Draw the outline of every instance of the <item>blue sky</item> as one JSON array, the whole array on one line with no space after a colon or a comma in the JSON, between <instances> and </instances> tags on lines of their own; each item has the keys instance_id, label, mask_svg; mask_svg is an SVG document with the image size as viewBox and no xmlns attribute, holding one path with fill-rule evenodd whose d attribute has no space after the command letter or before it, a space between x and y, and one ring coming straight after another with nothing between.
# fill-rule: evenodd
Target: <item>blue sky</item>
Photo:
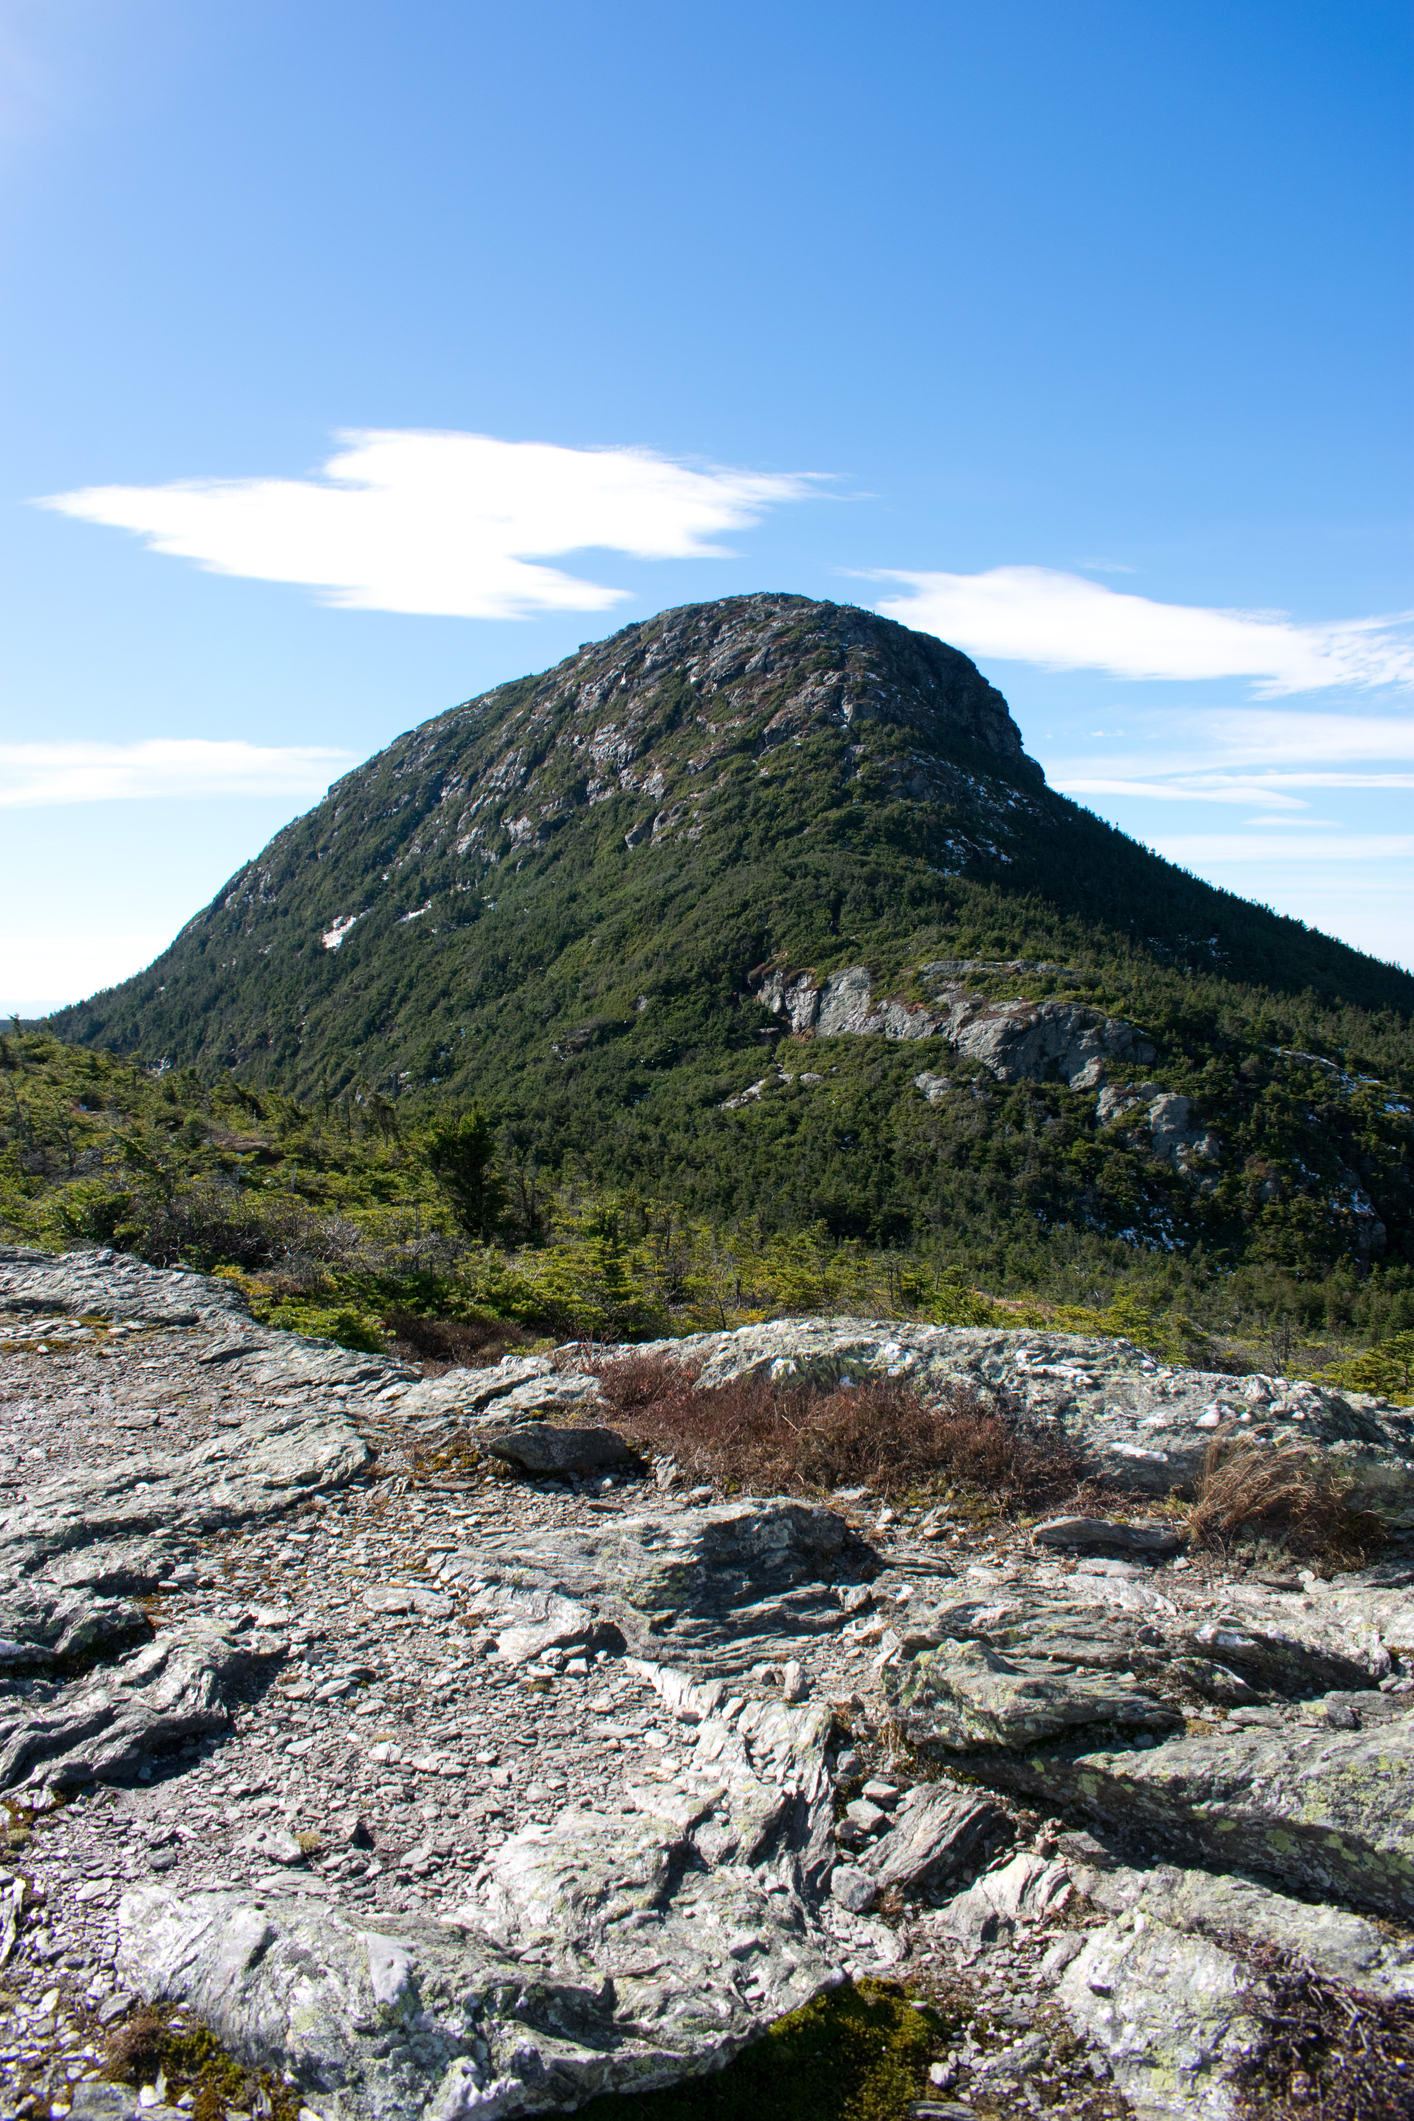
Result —
<instances>
[{"instance_id":1,"label":"blue sky","mask_svg":"<svg viewBox=\"0 0 1414 2121\"><path fill-rule=\"evenodd\" d=\"M429 714L666 605L764 586L872 604L953 639L999 684L1052 781L1187 866L1392 959L1414 966L1414 639L1410 528L1410 104L1414 19L1403 0L1155 1L712 5L214 0L0 0L0 581L0 1007L49 1007L135 970L333 775Z\"/></svg>"}]
</instances>

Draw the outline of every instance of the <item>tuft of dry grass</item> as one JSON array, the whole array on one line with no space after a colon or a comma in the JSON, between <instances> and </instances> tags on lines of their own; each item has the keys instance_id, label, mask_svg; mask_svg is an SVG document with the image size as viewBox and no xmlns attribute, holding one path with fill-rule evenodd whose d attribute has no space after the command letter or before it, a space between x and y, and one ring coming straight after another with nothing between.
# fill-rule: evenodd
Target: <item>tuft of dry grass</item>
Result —
<instances>
[{"instance_id":1,"label":"tuft of dry grass","mask_svg":"<svg viewBox=\"0 0 1414 2121\"><path fill-rule=\"evenodd\" d=\"M1194 1502L1186 1518L1192 1545L1225 1554L1239 1543L1266 1542L1300 1558L1356 1565L1378 1551L1389 1536L1378 1518L1350 1503L1348 1485L1320 1452L1303 1446L1271 1449L1244 1437L1219 1434L1208 1449Z\"/></svg>"},{"instance_id":2,"label":"tuft of dry grass","mask_svg":"<svg viewBox=\"0 0 1414 2121\"><path fill-rule=\"evenodd\" d=\"M592 1360L615 1425L644 1455L668 1454L689 1470L720 1485L770 1492L818 1492L857 1484L889 1498L949 1484L978 1490L1004 1511L1047 1508L1074 1493L1086 1470L1079 1452L1060 1431L998 1411L961 1386L928 1403L903 1382L882 1378L847 1387L813 1387L752 1377L704 1390L689 1366L659 1358L627 1356Z\"/></svg>"},{"instance_id":3,"label":"tuft of dry grass","mask_svg":"<svg viewBox=\"0 0 1414 2121\"><path fill-rule=\"evenodd\" d=\"M1340 1987L1269 1947L1250 1953L1254 1968L1267 1980L1270 1996L1257 2007L1264 2022L1261 2038L1236 2075L1240 2112L1252 2121L1384 2121L1407 2121L1414 2108L1414 2004L1406 1999L1382 1999Z\"/></svg>"}]
</instances>

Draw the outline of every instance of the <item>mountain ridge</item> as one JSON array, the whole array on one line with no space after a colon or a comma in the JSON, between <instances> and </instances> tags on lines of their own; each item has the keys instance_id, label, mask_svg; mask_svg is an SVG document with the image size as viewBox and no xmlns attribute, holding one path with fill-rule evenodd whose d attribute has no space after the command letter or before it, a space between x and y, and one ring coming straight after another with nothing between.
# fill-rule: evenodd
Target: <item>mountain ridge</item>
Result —
<instances>
[{"instance_id":1,"label":"mountain ridge","mask_svg":"<svg viewBox=\"0 0 1414 2121\"><path fill-rule=\"evenodd\" d=\"M1204 1243L1237 1256L1300 1196L1329 1257L1403 1247L1410 1193L1403 1111L1414 978L1178 870L1046 786L1001 695L959 651L858 608L763 592L663 613L410 729L269 842L143 975L52 1020L63 1038L330 1101L379 1098L391 1107L480 1100L515 1155L613 1184L668 1186L709 1214L764 1213L891 1241L968 1213L986 1226L1083 1224L1138 1243ZM998 1059L997 1039L1030 1041L1026 1066ZM808 1023L790 999L816 995Z\"/></svg>"}]
</instances>

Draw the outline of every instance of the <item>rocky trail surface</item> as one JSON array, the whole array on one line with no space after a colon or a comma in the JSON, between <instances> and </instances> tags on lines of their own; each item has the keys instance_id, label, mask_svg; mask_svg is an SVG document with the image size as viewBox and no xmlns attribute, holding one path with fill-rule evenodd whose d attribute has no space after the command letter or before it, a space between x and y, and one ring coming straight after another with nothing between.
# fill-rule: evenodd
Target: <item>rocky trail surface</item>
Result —
<instances>
[{"instance_id":1,"label":"rocky trail surface","mask_svg":"<svg viewBox=\"0 0 1414 2121\"><path fill-rule=\"evenodd\" d=\"M600 2092L649 2089L718 2067L782 2014L865 1974L901 1980L946 2023L920 2114L1214 2116L1414 2110L1414 1560L1397 1535L1414 1513L1409 1414L1314 1387L1166 1370L1123 1343L830 1320L786 1322L664 1346L712 1383L760 1373L832 1384L892 1372L928 1393L960 1380L1059 1423L1135 1492L1124 1521L989 1530L850 1489L819 1500L720 1494L664 1460L646 1465L599 1424L600 1383L571 1350L437 1375L253 1325L229 1284L93 1251L64 1258L0 1251L0 1790L9 1820L0 1875L0 2111L100 2121L222 2112L198 2086L100 2082L112 2039L154 2003L199 2020L268 2087L241 2109L346 2121L432 2121L570 2110ZM1184 1549L1154 1501L1191 1481L1216 1419L1330 1451L1395 1530L1386 1561L1344 1576L1221 1569ZM1282 2060L1295 1995L1316 2031Z\"/></svg>"}]
</instances>

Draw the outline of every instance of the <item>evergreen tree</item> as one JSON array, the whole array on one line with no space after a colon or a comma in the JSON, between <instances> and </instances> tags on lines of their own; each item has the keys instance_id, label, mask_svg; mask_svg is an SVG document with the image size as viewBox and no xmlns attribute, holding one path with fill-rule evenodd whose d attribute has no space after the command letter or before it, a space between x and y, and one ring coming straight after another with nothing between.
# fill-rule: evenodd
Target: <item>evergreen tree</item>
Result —
<instances>
[{"instance_id":1,"label":"evergreen tree","mask_svg":"<svg viewBox=\"0 0 1414 2121\"><path fill-rule=\"evenodd\" d=\"M490 1123L475 1105L461 1113L435 1121L425 1136L425 1157L466 1232L489 1242L505 1203L505 1187L494 1167L494 1138Z\"/></svg>"}]
</instances>

